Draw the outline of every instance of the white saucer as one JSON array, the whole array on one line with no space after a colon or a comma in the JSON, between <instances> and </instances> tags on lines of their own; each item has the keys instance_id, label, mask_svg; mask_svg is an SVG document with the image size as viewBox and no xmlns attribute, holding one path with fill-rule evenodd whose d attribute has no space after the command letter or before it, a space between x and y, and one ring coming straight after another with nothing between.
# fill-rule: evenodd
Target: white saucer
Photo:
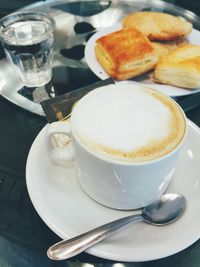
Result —
<instances>
[{"instance_id":1,"label":"white saucer","mask_svg":"<svg viewBox=\"0 0 200 267\"><path fill-rule=\"evenodd\" d=\"M103 80L109 77L109 76L102 67L99 63L96 58L95 51L96 40L101 37L108 34L121 29L122 25L120 23L114 25L110 27L103 28L93 35L89 40L86 45L85 50L85 58L87 63L90 68L94 73L96 75L101 79ZM148 73L123 82L130 83L134 83L139 82L149 86L166 94L171 97L182 96L200 92L200 88L198 89L193 90L189 90L168 85L158 84L152 81L150 78L151 73ZM189 43L199 45L200 41L200 31L194 29L187 39L188 39ZM117 83L122 82L120 81L116 81Z\"/></svg>"},{"instance_id":2,"label":"white saucer","mask_svg":"<svg viewBox=\"0 0 200 267\"><path fill-rule=\"evenodd\" d=\"M200 210L199 206L200 200L200 129L190 121L188 121L189 127L188 135L184 149L180 156L173 180L167 192L174 192L184 194L187 200L187 208L185 213L178 221L163 227L152 226L141 222L131 225L119 232L113 237L95 246L86 252L100 257L117 261L143 261L152 260L168 256L178 252L187 247L199 239L200 235ZM82 191L77 182L74 172L73 166L66 168L56 166L51 163L46 152L44 140L46 127L44 127L35 140L29 153L26 169L26 179L29 194L35 208L46 224L58 235L62 238L69 238L123 216L134 213L135 212L119 211L110 209L98 204L91 199Z\"/></svg>"}]
</instances>

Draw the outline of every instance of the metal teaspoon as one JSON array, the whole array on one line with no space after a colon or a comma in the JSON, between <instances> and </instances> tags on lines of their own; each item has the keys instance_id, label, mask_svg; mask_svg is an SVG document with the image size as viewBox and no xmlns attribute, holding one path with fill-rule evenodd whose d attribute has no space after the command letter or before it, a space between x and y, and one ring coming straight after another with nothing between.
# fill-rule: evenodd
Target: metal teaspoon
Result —
<instances>
[{"instance_id":1,"label":"metal teaspoon","mask_svg":"<svg viewBox=\"0 0 200 267\"><path fill-rule=\"evenodd\" d=\"M124 226L132 222L139 221L144 221L150 224L160 226L168 224L174 221L180 217L185 210L186 206L186 201L184 196L177 194L164 194L157 200L151 204L143 208L141 213L128 216L111 222L77 236L57 243L53 245L48 249L47 253L48 257L54 260L64 260L74 256L84 251L95 244L101 241L109 236L115 231Z\"/></svg>"}]
</instances>

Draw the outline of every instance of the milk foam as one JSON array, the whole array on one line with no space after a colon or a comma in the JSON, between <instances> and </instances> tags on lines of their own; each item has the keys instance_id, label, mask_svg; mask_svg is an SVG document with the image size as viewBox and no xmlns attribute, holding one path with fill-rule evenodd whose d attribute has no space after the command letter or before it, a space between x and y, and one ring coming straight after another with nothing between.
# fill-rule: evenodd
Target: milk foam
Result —
<instances>
[{"instance_id":1,"label":"milk foam","mask_svg":"<svg viewBox=\"0 0 200 267\"><path fill-rule=\"evenodd\" d=\"M105 153L114 158L120 158L123 160L129 160L142 158L138 154L140 150L146 149L146 155L152 157L149 148L163 142L168 139L172 130L171 128L173 120L173 116L172 111L167 104L166 104L148 90L141 87L131 87L127 85L119 86L110 85L94 90L81 99L73 111L72 120L72 125L76 133L82 142L87 146L101 153Z\"/></svg>"}]
</instances>

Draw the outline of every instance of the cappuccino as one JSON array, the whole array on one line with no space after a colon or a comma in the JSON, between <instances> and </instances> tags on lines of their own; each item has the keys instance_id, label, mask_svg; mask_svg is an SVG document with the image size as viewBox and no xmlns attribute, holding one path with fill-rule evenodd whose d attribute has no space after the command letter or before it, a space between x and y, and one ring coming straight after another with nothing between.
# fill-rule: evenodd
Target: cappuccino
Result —
<instances>
[{"instance_id":1,"label":"cappuccino","mask_svg":"<svg viewBox=\"0 0 200 267\"><path fill-rule=\"evenodd\" d=\"M182 111L176 103L170 98L155 90L141 86L119 85L110 85L96 89L89 93L80 100L72 112L71 125L73 131L81 143L92 152L101 156L124 162L137 162L151 160L164 156L177 147L183 138L186 126L185 117Z\"/></svg>"}]
</instances>

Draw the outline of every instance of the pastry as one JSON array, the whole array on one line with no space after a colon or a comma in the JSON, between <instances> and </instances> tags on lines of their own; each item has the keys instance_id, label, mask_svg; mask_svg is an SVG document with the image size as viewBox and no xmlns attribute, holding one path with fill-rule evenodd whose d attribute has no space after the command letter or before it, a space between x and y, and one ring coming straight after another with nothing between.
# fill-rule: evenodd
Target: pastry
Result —
<instances>
[{"instance_id":1,"label":"pastry","mask_svg":"<svg viewBox=\"0 0 200 267\"><path fill-rule=\"evenodd\" d=\"M158 58L165 56L167 56L168 53L172 51L188 43L185 39L179 39L175 41L161 42L154 42L156 41L151 42L152 45L154 49L155 54L159 57Z\"/></svg>"},{"instance_id":2,"label":"pastry","mask_svg":"<svg viewBox=\"0 0 200 267\"><path fill-rule=\"evenodd\" d=\"M191 89L195 89L200 88L200 46L196 45L188 44L182 47L178 48L172 52L166 57L162 57L158 62L154 71L153 76L154 81L157 82L176 86Z\"/></svg>"},{"instance_id":3,"label":"pastry","mask_svg":"<svg viewBox=\"0 0 200 267\"><path fill-rule=\"evenodd\" d=\"M193 27L191 23L180 17L177 17L169 14L157 12L136 12L126 16L123 20L123 26L128 28L135 27L146 35L150 40L159 41L166 41L175 40L186 36L191 32Z\"/></svg>"},{"instance_id":4,"label":"pastry","mask_svg":"<svg viewBox=\"0 0 200 267\"><path fill-rule=\"evenodd\" d=\"M114 78L118 80L125 80L139 75L153 69L157 61L157 57L154 53L154 50L149 40L145 35L135 28L129 29L123 29L109 34L98 39L96 43L95 51L97 59L102 66L109 75Z\"/></svg>"}]
</instances>

